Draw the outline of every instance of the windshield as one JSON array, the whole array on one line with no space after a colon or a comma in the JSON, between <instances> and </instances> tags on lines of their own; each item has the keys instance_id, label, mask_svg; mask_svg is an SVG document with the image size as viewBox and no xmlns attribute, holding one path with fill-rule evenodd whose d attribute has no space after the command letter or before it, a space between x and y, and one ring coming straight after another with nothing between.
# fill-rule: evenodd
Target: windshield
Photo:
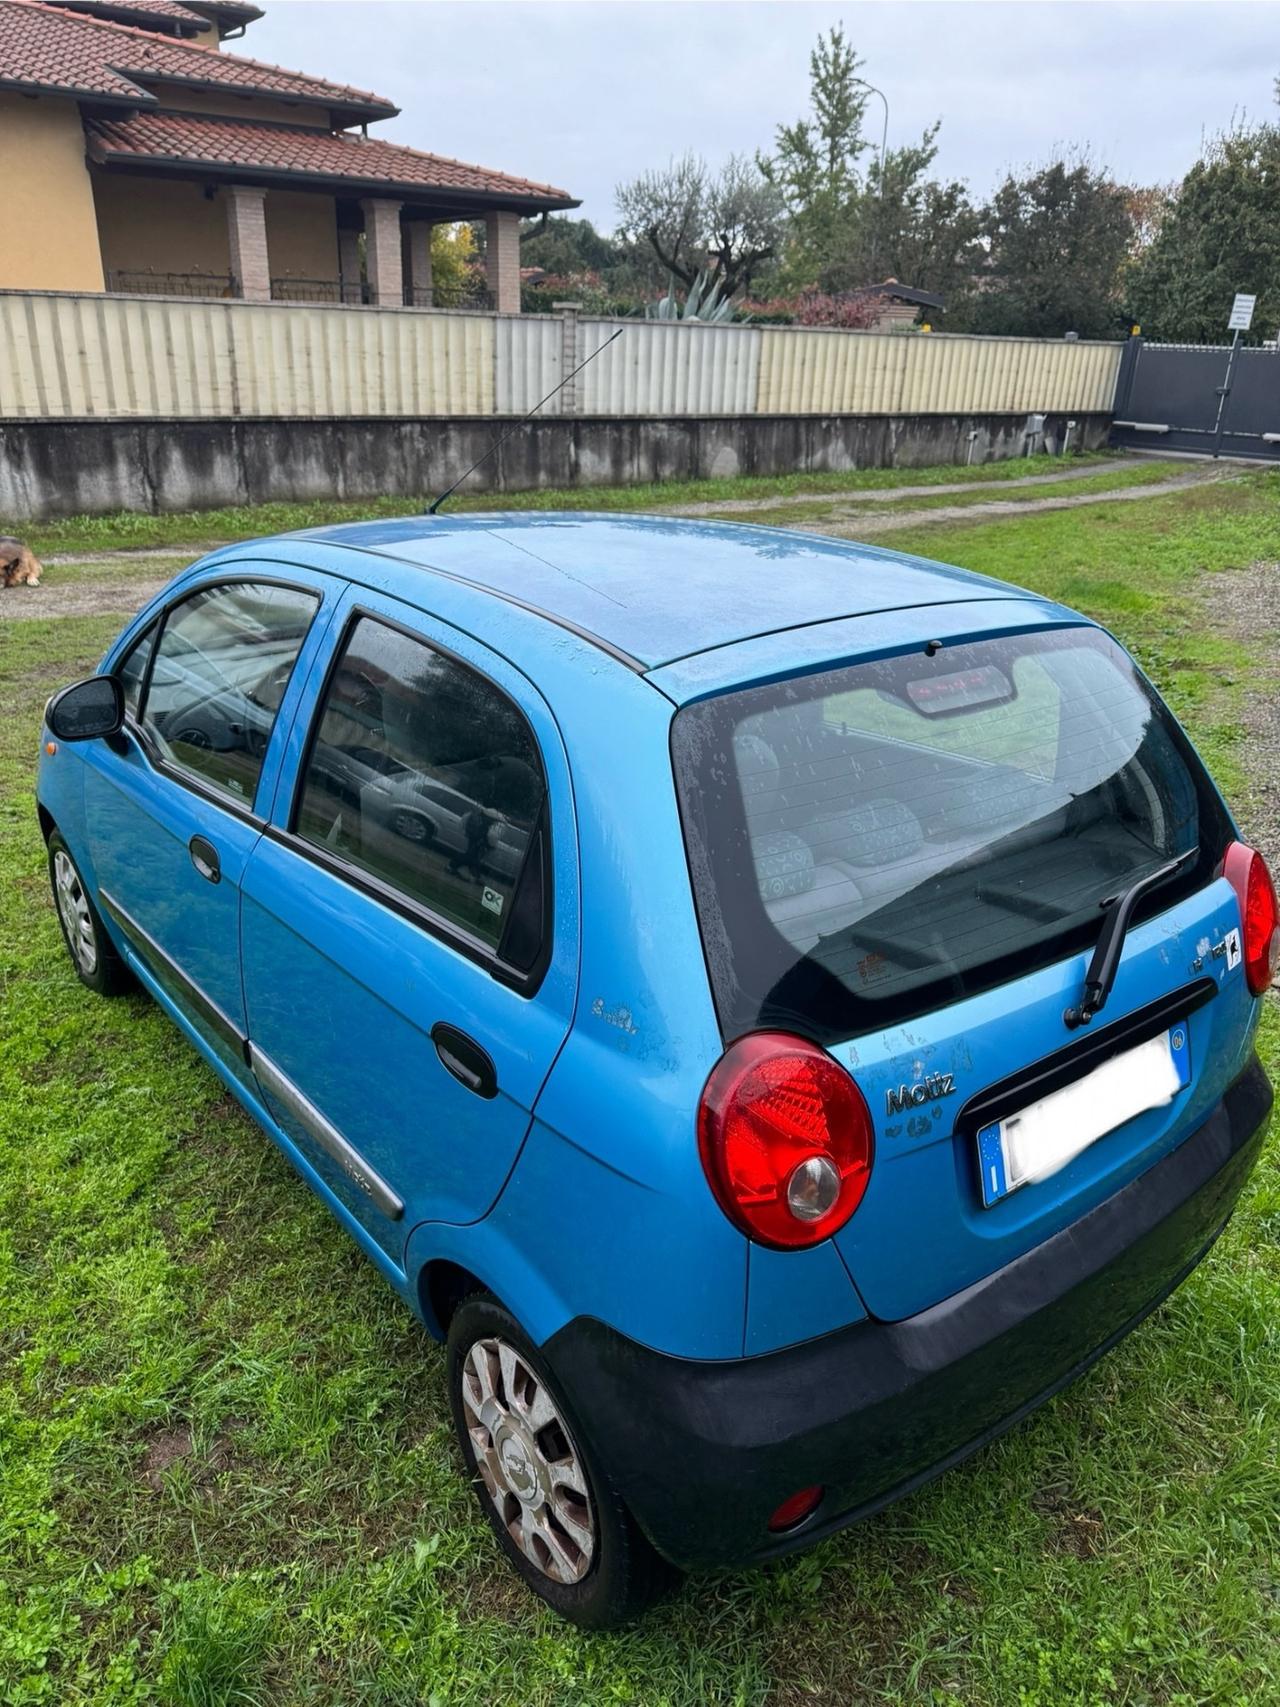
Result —
<instances>
[{"instance_id":1,"label":"windshield","mask_svg":"<svg viewBox=\"0 0 1280 1707\"><path fill-rule=\"evenodd\" d=\"M728 1037L762 1026L787 1026L831 1042L953 1001L1092 944L1102 924L1102 906L1139 877L1196 848L1199 854L1142 902L1137 917L1149 916L1208 880L1230 836L1226 815L1186 739L1119 647L1097 629L1071 628L1014 635L858 664L689 705L674 720L673 754L699 917L722 1027Z\"/></svg>"}]
</instances>

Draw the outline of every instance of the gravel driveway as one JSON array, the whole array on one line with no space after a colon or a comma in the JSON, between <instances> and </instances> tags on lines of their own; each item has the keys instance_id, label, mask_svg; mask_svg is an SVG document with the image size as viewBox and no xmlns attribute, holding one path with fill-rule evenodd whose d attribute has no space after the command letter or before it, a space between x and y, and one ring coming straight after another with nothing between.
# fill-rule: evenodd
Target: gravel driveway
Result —
<instances>
[{"instance_id":1,"label":"gravel driveway","mask_svg":"<svg viewBox=\"0 0 1280 1707\"><path fill-rule=\"evenodd\" d=\"M1235 807L1246 835L1264 854L1273 872L1280 871L1280 562L1261 561L1237 572L1205 574L1199 582L1213 626L1261 653L1261 661L1251 668L1242 715L1247 746L1245 757L1246 791Z\"/></svg>"}]
</instances>

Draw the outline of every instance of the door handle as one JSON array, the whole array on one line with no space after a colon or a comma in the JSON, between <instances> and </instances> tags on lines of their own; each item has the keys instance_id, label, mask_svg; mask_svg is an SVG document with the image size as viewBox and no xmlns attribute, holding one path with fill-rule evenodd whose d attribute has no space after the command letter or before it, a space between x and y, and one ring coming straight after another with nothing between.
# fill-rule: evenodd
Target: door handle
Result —
<instances>
[{"instance_id":1,"label":"door handle","mask_svg":"<svg viewBox=\"0 0 1280 1707\"><path fill-rule=\"evenodd\" d=\"M464 1032L443 1022L437 1022L430 1034L441 1062L445 1069L467 1089L487 1101L498 1095L497 1073L493 1061L484 1049Z\"/></svg>"},{"instance_id":2,"label":"door handle","mask_svg":"<svg viewBox=\"0 0 1280 1707\"><path fill-rule=\"evenodd\" d=\"M221 878L220 859L216 848L203 836L197 835L192 837L188 845L191 861L198 874L210 883L217 884Z\"/></svg>"}]
</instances>

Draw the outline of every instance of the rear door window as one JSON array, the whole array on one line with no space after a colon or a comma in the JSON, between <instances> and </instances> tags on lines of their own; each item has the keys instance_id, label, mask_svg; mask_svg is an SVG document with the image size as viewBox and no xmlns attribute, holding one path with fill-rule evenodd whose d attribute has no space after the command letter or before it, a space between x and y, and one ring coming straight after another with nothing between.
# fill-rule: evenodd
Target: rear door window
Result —
<instances>
[{"instance_id":1,"label":"rear door window","mask_svg":"<svg viewBox=\"0 0 1280 1707\"><path fill-rule=\"evenodd\" d=\"M1209 879L1229 836L1225 813L1185 737L1120 649L1098 630L1076 628L1017 635L861 664L690 705L676 716L673 752L701 925L723 1026L732 1036L760 1025L786 1025L832 1041L944 1004L1071 953L1096 938L1103 904L1135 879L1194 847L1198 858L1148 898L1138 916L1149 916Z\"/></svg>"},{"instance_id":2,"label":"rear door window","mask_svg":"<svg viewBox=\"0 0 1280 1707\"><path fill-rule=\"evenodd\" d=\"M522 713L502 690L474 669L432 645L371 617L360 616L350 630L330 674L317 715L292 827L302 839L382 882L496 952L510 944L517 894L542 815L546 790L537 742Z\"/></svg>"}]
</instances>

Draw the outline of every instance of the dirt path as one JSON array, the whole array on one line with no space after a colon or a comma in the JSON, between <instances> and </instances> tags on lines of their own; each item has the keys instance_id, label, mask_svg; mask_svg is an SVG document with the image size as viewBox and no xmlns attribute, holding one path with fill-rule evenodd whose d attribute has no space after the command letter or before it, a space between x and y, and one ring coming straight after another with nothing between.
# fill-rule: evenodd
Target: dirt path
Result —
<instances>
[{"instance_id":1,"label":"dirt path","mask_svg":"<svg viewBox=\"0 0 1280 1707\"><path fill-rule=\"evenodd\" d=\"M662 513L685 516L748 514L757 511L766 511L793 504L883 504L905 499L1030 488L1059 483L1067 479L1100 476L1134 468L1135 462L1131 457L1075 466L1069 463L1060 471L1005 480L978 480L873 488L859 491L798 493L784 497L763 497L662 506Z\"/></svg>"},{"instance_id":2,"label":"dirt path","mask_svg":"<svg viewBox=\"0 0 1280 1707\"><path fill-rule=\"evenodd\" d=\"M1126 503L1164 495L1226 477L1224 471L1211 468L1164 481L1107 491L1021 501L1009 499L969 505L943 505L913 509L904 508L861 514L839 501L833 515L807 525L808 531L855 540L915 526L929 526L955 521L978 521L1085 507L1101 504Z\"/></svg>"},{"instance_id":3,"label":"dirt path","mask_svg":"<svg viewBox=\"0 0 1280 1707\"><path fill-rule=\"evenodd\" d=\"M171 577L88 581L58 582L55 575L34 589L23 587L0 590L0 634L6 622L110 614L130 616L166 585Z\"/></svg>"},{"instance_id":4,"label":"dirt path","mask_svg":"<svg viewBox=\"0 0 1280 1707\"><path fill-rule=\"evenodd\" d=\"M91 553L64 553L44 556L42 562L46 568L73 563L77 565L108 565L131 562L145 563L149 561L185 557L190 560L232 541L206 540L198 543L172 545L144 548L123 548Z\"/></svg>"}]
</instances>

